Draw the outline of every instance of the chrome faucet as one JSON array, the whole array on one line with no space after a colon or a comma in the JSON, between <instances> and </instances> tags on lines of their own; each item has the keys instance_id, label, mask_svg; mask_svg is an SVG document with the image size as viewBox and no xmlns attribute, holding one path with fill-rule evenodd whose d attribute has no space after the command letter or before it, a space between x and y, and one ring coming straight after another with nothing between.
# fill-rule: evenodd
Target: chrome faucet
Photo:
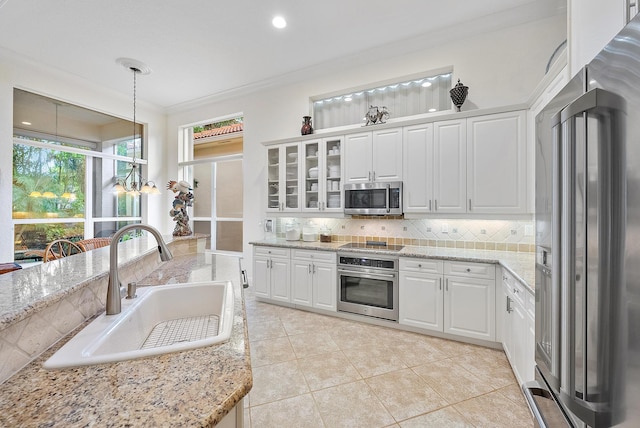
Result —
<instances>
[{"instance_id":1,"label":"chrome faucet","mask_svg":"<svg viewBox=\"0 0 640 428\"><path fill-rule=\"evenodd\" d=\"M119 241L123 234L132 229L141 229L149 231L155 238L158 244L158 250L162 261L167 261L173 258L172 254L167 247L165 242L157 229L149 225L143 224L131 224L123 227L114 234L110 246L110 265L106 305L106 314L109 315L119 314L121 311L121 299L122 297L121 284L118 277L118 247Z\"/></svg>"}]
</instances>

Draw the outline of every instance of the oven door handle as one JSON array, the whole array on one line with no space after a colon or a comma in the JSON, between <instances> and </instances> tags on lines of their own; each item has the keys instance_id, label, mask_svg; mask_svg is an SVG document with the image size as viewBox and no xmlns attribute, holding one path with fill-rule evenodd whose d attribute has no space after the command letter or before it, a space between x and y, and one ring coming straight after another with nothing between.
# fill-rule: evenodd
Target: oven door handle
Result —
<instances>
[{"instance_id":1,"label":"oven door handle","mask_svg":"<svg viewBox=\"0 0 640 428\"><path fill-rule=\"evenodd\" d=\"M352 274L365 277L380 277L391 278L395 278L396 276L395 274L375 273L369 273L360 271L344 270L340 269L342 270L338 270L339 275L340 274Z\"/></svg>"}]
</instances>

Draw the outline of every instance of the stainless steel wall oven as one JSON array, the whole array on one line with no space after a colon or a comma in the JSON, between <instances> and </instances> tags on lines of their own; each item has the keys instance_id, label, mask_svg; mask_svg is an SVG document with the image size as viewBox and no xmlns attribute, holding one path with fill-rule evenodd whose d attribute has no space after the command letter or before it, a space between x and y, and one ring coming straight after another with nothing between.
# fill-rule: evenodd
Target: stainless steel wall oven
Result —
<instances>
[{"instance_id":1,"label":"stainless steel wall oven","mask_svg":"<svg viewBox=\"0 0 640 428\"><path fill-rule=\"evenodd\" d=\"M347 312L370 316L394 321L398 321L398 257L384 256L376 254L338 253L338 297L337 310Z\"/></svg>"}]
</instances>

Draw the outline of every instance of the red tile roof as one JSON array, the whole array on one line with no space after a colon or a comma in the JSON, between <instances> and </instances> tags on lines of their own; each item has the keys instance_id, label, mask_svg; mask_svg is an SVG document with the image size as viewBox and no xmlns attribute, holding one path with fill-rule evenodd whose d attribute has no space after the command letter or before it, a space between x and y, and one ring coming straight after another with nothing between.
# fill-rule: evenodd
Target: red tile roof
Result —
<instances>
[{"instance_id":1,"label":"red tile roof","mask_svg":"<svg viewBox=\"0 0 640 428\"><path fill-rule=\"evenodd\" d=\"M243 131L243 123L237 123L239 124L234 124L221 127L209 130L205 130L194 134L194 140L216 136L227 134L230 134Z\"/></svg>"}]
</instances>

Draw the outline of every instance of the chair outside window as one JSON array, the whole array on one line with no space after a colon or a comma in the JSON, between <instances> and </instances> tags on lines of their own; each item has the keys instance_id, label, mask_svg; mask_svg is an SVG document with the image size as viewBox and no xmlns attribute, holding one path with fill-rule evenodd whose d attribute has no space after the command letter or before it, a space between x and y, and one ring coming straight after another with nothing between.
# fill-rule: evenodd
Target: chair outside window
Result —
<instances>
[{"instance_id":1,"label":"chair outside window","mask_svg":"<svg viewBox=\"0 0 640 428\"><path fill-rule=\"evenodd\" d=\"M43 263L83 252L83 248L71 241L66 239L57 239L48 244L44 252L43 257Z\"/></svg>"},{"instance_id":2,"label":"chair outside window","mask_svg":"<svg viewBox=\"0 0 640 428\"><path fill-rule=\"evenodd\" d=\"M104 247L109 246L111 242L111 237L107 237L103 238L93 238L77 241L76 244L82 248L84 252Z\"/></svg>"}]
</instances>

